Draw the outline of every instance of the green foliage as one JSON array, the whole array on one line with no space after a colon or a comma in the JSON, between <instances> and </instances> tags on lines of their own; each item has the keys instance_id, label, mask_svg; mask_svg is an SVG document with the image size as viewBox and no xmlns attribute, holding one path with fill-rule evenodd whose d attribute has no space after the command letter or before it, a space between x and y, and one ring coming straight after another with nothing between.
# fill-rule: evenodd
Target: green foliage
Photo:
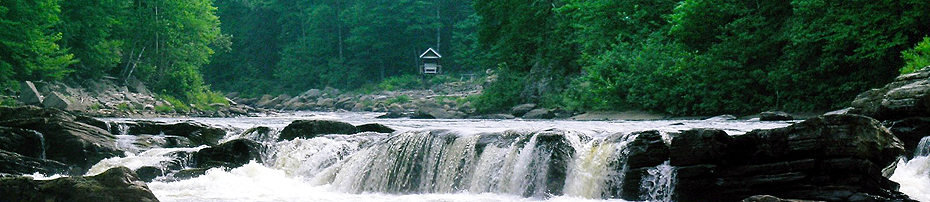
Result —
<instances>
[{"instance_id":1,"label":"green foliage","mask_svg":"<svg viewBox=\"0 0 930 202\"><path fill-rule=\"evenodd\" d=\"M118 103L116 106L117 109L121 111L128 111L132 110L132 106L125 102L121 102L123 103Z\"/></svg>"},{"instance_id":2,"label":"green foliage","mask_svg":"<svg viewBox=\"0 0 930 202\"><path fill-rule=\"evenodd\" d=\"M477 112L482 113L490 113L507 109L523 102L520 96L525 86L526 78L517 73L500 67L498 70L496 81L490 83L484 86L484 92L475 98L474 102Z\"/></svg>"},{"instance_id":3,"label":"green foliage","mask_svg":"<svg viewBox=\"0 0 930 202\"><path fill-rule=\"evenodd\" d=\"M175 110L172 106L168 105L157 105L159 106L155 106L155 111L159 113L171 113L175 112Z\"/></svg>"},{"instance_id":4,"label":"green foliage","mask_svg":"<svg viewBox=\"0 0 930 202\"><path fill-rule=\"evenodd\" d=\"M378 85L378 89L379 88L383 90L390 91L402 89L416 89L423 88L423 81L418 76L412 75L402 75L404 76L391 77L384 80Z\"/></svg>"},{"instance_id":5,"label":"green foliage","mask_svg":"<svg viewBox=\"0 0 930 202\"><path fill-rule=\"evenodd\" d=\"M696 115L730 113L747 114L769 109L792 110L822 110L844 106L858 93L888 82L894 77L896 69L905 63L896 55L918 41L930 27L925 11L930 9L930 2L913 0L888 2L884 1L796 0L792 1L683 0L679 1L603 0L566 0L556 3L537 1L481 0L474 4L480 22L477 29L479 42L484 51L528 83L517 84L518 79L501 79L486 86L477 106L484 111L506 109L506 105L529 101L579 110L592 109L642 109L678 115ZM552 79L546 75L569 77L568 82ZM561 95L552 97L552 91Z\"/></svg>"},{"instance_id":6,"label":"green foliage","mask_svg":"<svg viewBox=\"0 0 930 202\"><path fill-rule=\"evenodd\" d=\"M17 101L12 97L2 96L0 96L0 106L6 106L15 107L19 105Z\"/></svg>"},{"instance_id":7,"label":"green foliage","mask_svg":"<svg viewBox=\"0 0 930 202\"><path fill-rule=\"evenodd\" d=\"M173 107L173 110L177 112L186 112L190 111L190 109L189 105L183 102L172 96L168 95L159 95L158 98L164 100L170 104L170 107Z\"/></svg>"},{"instance_id":8,"label":"green foliage","mask_svg":"<svg viewBox=\"0 0 930 202\"><path fill-rule=\"evenodd\" d=\"M386 101L386 105L390 105L395 103L402 104L407 103L411 101L411 99L409 96L405 95L401 95L391 98L387 99Z\"/></svg>"},{"instance_id":9,"label":"green foliage","mask_svg":"<svg viewBox=\"0 0 930 202\"><path fill-rule=\"evenodd\" d=\"M924 37L923 40L912 48L902 52L902 56L905 61L905 66L900 69L900 74L908 74L926 67L930 66L930 37Z\"/></svg>"},{"instance_id":10,"label":"green foliage","mask_svg":"<svg viewBox=\"0 0 930 202\"><path fill-rule=\"evenodd\" d=\"M336 87L347 90L364 88L364 91L373 90L372 85L392 77L417 74L417 56L428 47L438 48L444 57L443 64L448 72L471 71L481 68L469 56L478 53L467 48L477 45L474 41L474 27L464 22L473 13L468 0L430 1L426 0L328 1L296 1L274 0L260 2L231 0L216 0L218 14L223 21L222 28L224 33L232 36L232 48L230 52L217 54L212 63L204 68L206 82L218 89L247 93L298 93L313 88ZM436 10L441 10L440 16L436 16Z\"/></svg>"},{"instance_id":11,"label":"green foliage","mask_svg":"<svg viewBox=\"0 0 930 202\"><path fill-rule=\"evenodd\" d=\"M206 91L200 92L188 92L186 97L189 99L187 103L192 104L198 109L208 111L216 110L216 107L212 104L220 104L224 106L229 106L229 102L224 95L216 92Z\"/></svg>"},{"instance_id":12,"label":"green foliage","mask_svg":"<svg viewBox=\"0 0 930 202\"><path fill-rule=\"evenodd\" d=\"M59 0L5 0L0 2L0 80L4 81L17 80L60 80L73 71L67 67L74 62L73 55L60 48L57 43L63 35L52 28L61 21L59 17Z\"/></svg>"},{"instance_id":13,"label":"green foliage","mask_svg":"<svg viewBox=\"0 0 930 202\"><path fill-rule=\"evenodd\" d=\"M65 48L72 53L77 61L72 67L80 78L99 78L103 76L110 75L120 62L120 52L124 40L113 35L113 30L122 23L126 21L127 13L125 13L130 5L130 1L112 0L68 0L61 2L61 14L62 22L56 28L62 31L63 37L60 43Z\"/></svg>"}]
</instances>

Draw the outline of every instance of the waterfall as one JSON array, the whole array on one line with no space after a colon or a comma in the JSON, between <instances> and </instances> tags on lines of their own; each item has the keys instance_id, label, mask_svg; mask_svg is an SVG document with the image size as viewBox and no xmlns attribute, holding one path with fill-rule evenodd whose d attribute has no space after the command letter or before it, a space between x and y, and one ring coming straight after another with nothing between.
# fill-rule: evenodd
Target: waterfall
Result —
<instances>
[{"instance_id":1,"label":"waterfall","mask_svg":"<svg viewBox=\"0 0 930 202\"><path fill-rule=\"evenodd\" d=\"M899 160L899 161L893 175L889 179L902 185L899 191L900 191L906 194L916 200L921 201L930 201L930 136L922 138L917 147L913 158L909 160L903 159Z\"/></svg>"},{"instance_id":2,"label":"waterfall","mask_svg":"<svg viewBox=\"0 0 930 202\"><path fill-rule=\"evenodd\" d=\"M921 139L918 145L915 150L914 156L916 157L921 156L930 156L930 136L926 136Z\"/></svg>"}]
</instances>

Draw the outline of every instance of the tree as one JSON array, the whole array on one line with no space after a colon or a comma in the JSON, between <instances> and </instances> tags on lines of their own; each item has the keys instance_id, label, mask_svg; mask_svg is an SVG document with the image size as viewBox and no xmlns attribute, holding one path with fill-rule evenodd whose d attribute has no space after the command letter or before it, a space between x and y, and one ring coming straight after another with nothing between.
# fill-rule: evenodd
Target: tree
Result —
<instances>
[{"instance_id":1,"label":"tree","mask_svg":"<svg viewBox=\"0 0 930 202\"><path fill-rule=\"evenodd\" d=\"M50 81L59 80L68 75L72 70L68 69L68 65L74 63L73 57L55 43L63 37L61 33L52 28L59 22L59 0L5 0L0 2L0 77L3 81L0 85L8 85L15 80L46 80Z\"/></svg>"},{"instance_id":2,"label":"tree","mask_svg":"<svg viewBox=\"0 0 930 202\"><path fill-rule=\"evenodd\" d=\"M120 54L123 40L113 35L114 29L126 20L126 12L130 2L125 0L70 0L62 2L61 16L62 22L56 27L63 32L63 38L59 43L71 53L75 55L77 62L71 66L78 78L99 78L110 74L120 62Z\"/></svg>"},{"instance_id":3,"label":"tree","mask_svg":"<svg viewBox=\"0 0 930 202\"><path fill-rule=\"evenodd\" d=\"M215 9L212 5L210 0L157 0L153 1L133 1L129 13L135 14L129 17L119 36L127 40L124 50L129 50L130 54L124 55L125 67L123 71L123 76L138 76L155 88L157 92L177 97L189 98L188 94L202 92L207 90L200 73L200 68L209 62L210 57L214 52L211 46L217 43L220 38L219 20L214 14Z\"/></svg>"}]
</instances>

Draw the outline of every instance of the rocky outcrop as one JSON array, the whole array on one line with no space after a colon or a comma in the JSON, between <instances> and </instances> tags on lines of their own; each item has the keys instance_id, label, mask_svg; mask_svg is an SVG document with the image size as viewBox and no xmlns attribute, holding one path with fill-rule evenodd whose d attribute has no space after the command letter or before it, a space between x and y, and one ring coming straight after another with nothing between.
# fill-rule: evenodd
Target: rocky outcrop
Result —
<instances>
[{"instance_id":1,"label":"rocky outcrop","mask_svg":"<svg viewBox=\"0 0 930 202\"><path fill-rule=\"evenodd\" d=\"M329 120L295 120L283 129L282 130L278 140L292 140L295 138L301 138L308 139L327 134L353 134L359 131L356 127L348 123Z\"/></svg>"},{"instance_id":2,"label":"rocky outcrop","mask_svg":"<svg viewBox=\"0 0 930 202\"><path fill-rule=\"evenodd\" d=\"M167 123L154 121L140 120L132 120L134 121L118 122L111 123L111 125L122 125L126 131L119 131L121 127L112 127L111 129L113 134L120 134L124 132L131 135L163 135L184 137L190 140L194 145L208 145L210 146L217 145L222 138L226 136L226 131L223 129L192 121L188 121L176 123Z\"/></svg>"},{"instance_id":3,"label":"rocky outcrop","mask_svg":"<svg viewBox=\"0 0 930 202\"><path fill-rule=\"evenodd\" d=\"M39 132L32 130L17 128L13 128L0 126L0 150L4 150L35 158L45 158L45 143L44 136Z\"/></svg>"},{"instance_id":4,"label":"rocky outcrop","mask_svg":"<svg viewBox=\"0 0 930 202\"><path fill-rule=\"evenodd\" d=\"M873 89L859 94L851 104L854 109L849 113L859 114L872 117L881 120L889 120L900 119L908 117L926 117L930 116L930 68L924 68L913 73L902 75L898 77L892 82L881 88Z\"/></svg>"},{"instance_id":5,"label":"rocky outcrop","mask_svg":"<svg viewBox=\"0 0 930 202\"><path fill-rule=\"evenodd\" d=\"M885 121L884 124L893 134L901 140L905 147L907 157L909 158L913 157L922 138L930 135L930 117L911 117L900 120L890 121Z\"/></svg>"},{"instance_id":6,"label":"rocky outcrop","mask_svg":"<svg viewBox=\"0 0 930 202\"><path fill-rule=\"evenodd\" d=\"M27 156L16 153L3 150L0 150L0 173L16 175L26 174L41 173L47 175L58 174L67 172L69 168L68 166L60 162Z\"/></svg>"},{"instance_id":7,"label":"rocky outcrop","mask_svg":"<svg viewBox=\"0 0 930 202\"><path fill-rule=\"evenodd\" d=\"M368 124L364 124L356 126L359 132L369 132L388 133L393 133L395 130L389 127L382 124L376 123L370 123Z\"/></svg>"},{"instance_id":8,"label":"rocky outcrop","mask_svg":"<svg viewBox=\"0 0 930 202\"><path fill-rule=\"evenodd\" d=\"M853 102L847 113L869 116L882 121L897 137L903 141L908 155L912 155L920 139L930 135L930 129L927 125L930 121L930 68L924 68L912 73L899 76L892 82L881 88L873 89L859 94Z\"/></svg>"},{"instance_id":9,"label":"rocky outcrop","mask_svg":"<svg viewBox=\"0 0 930 202\"><path fill-rule=\"evenodd\" d=\"M767 111L759 114L759 120L762 121L783 121L794 120L793 116L785 112L777 111Z\"/></svg>"},{"instance_id":10,"label":"rocky outcrop","mask_svg":"<svg viewBox=\"0 0 930 202\"><path fill-rule=\"evenodd\" d=\"M193 159L197 168L214 168L218 167L233 168L239 167L252 161L262 162L261 154L263 147L261 144L251 140L243 139L235 139L213 147L205 148L193 154Z\"/></svg>"},{"instance_id":11,"label":"rocky outcrop","mask_svg":"<svg viewBox=\"0 0 930 202\"><path fill-rule=\"evenodd\" d=\"M240 138L248 139L260 142L273 141L274 141L273 137L272 136L272 129L268 127L262 126L258 126L260 127L254 127L242 132L240 135Z\"/></svg>"},{"instance_id":12,"label":"rocky outcrop","mask_svg":"<svg viewBox=\"0 0 930 202\"><path fill-rule=\"evenodd\" d=\"M550 119L555 118L556 114L548 109L541 108L537 108L539 109L534 109L524 114L522 118L527 119Z\"/></svg>"},{"instance_id":13,"label":"rocky outcrop","mask_svg":"<svg viewBox=\"0 0 930 202\"><path fill-rule=\"evenodd\" d=\"M723 131L708 129L698 129L685 131L672 139L670 150L671 165L678 167L676 193L679 201L737 201L753 195L769 194L781 197L811 200L840 201L857 201L866 197L872 201L909 200L905 195L896 192L898 185L883 176L882 169L892 164L904 151L903 144L876 120L867 117L854 115L829 115L810 119L788 127L768 130L756 130L740 136L729 136Z\"/></svg>"},{"instance_id":14,"label":"rocky outcrop","mask_svg":"<svg viewBox=\"0 0 930 202\"><path fill-rule=\"evenodd\" d=\"M73 167L72 173L81 174L101 159L124 155L113 143L116 138L107 131L100 128L76 121L77 116L60 110L34 107L16 108L0 107L0 126L32 130L43 134L46 148L54 148L45 151L47 159L61 162Z\"/></svg>"},{"instance_id":15,"label":"rocky outcrop","mask_svg":"<svg viewBox=\"0 0 930 202\"><path fill-rule=\"evenodd\" d=\"M813 201L802 200L782 199L774 196L768 195L755 195L757 196L752 196L744 199L739 202L815 202Z\"/></svg>"},{"instance_id":16,"label":"rocky outcrop","mask_svg":"<svg viewBox=\"0 0 930 202\"><path fill-rule=\"evenodd\" d=\"M95 176L86 177L82 176L66 177L50 180L36 180L26 177L0 178L0 201L41 202L122 202L128 201L143 202L157 202L158 200L145 183L138 178L130 169L123 167L115 167Z\"/></svg>"},{"instance_id":17,"label":"rocky outcrop","mask_svg":"<svg viewBox=\"0 0 930 202\"><path fill-rule=\"evenodd\" d=\"M511 112L512 115L516 117L521 117L535 108L536 108L536 104L530 103L526 104L523 104L512 107L510 112Z\"/></svg>"}]
</instances>

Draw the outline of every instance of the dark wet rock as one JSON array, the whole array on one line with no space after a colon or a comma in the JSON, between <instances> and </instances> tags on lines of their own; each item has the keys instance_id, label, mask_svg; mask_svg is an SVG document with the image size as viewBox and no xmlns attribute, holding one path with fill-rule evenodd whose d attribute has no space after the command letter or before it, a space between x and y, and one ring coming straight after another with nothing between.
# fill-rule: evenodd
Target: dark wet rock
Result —
<instances>
[{"instance_id":1,"label":"dark wet rock","mask_svg":"<svg viewBox=\"0 0 930 202\"><path fill-rule=\"evenodd\" d=\"M44 136L39 132L32 130L17 128L13 128L0 126L0 150L4 150L35 158L45 158L45 153Z\"/></svg>"},{"instance_id":2,"label":"dark wet rock","mask_svg":"<svg viewBox=\"0 0 930 202\"><path fill-rule=\"evenodd\" d=\"M123 167L117 167L108 170L98 175L86 177L82 176L66 177L50 180L33 180L27 177L0 178L0 201L47 202L51 201L56 202L122 202L126 201L143 202L154 202L159 201L145 183L134 174L130 169Z\"/></svg>"},{"instance_id":3,"label":"dark wet rock","mask_svg":"<svg viewBox=\"0 0 930 202\"><path fill-rule=\"evenodd\" d=\"M522 118L527 119L551 119L556 117L554 116L556 116L554 112L548 109L540 108L536 109L534 109L530 111L525 113L522 117Z\"/></svg>"},{"instance_id":4,"label":"dark wet rock","mask_svg":"<svg viewBox=\"0 0 930 202\"><path fill-rule=\"evenodd\" d=\"M523 104L515 106L511 108L511 114L516 117L521 117L532 110L536 107L536 104L530 103L526 104Z\"/></svg>"},{"instance_id":5,"label":"dark wet rock","mask_svg":"<svg viewBox=\"0 0 930 202\"><path fill-rule=\"evenodd\" d=\"M64 173L68 171L69 167L62 163L56 161L32 157L26 156L16 153L4 150L0 150L0 173L12 174L15 175L39 173L47 175Z\"/></svg>"},{"instance_id":6,"label":"dark wet rock","mask_svg":"<svg viewBox=\"0 0 930 202\"><path fill-rule=\"evenodd\" d=\"M901 140L906 151L905 153L908 157L912 157L919 144L921 139L927 136L930 136L930 117L913 117L894 121L887 121L883 123L897 138Z\"/></svg>"},{"instance_id":7,"label":"dark wet rock","mask_svg":"<svg viewBox=\"0 0 930 202\"><path fill-rule=\"evenodd\" d=\"M261 144L251 140L243 139L235 139L213 147L205 148L193 154L193 159L198 168L214 168L218 167L233 168L239 167L252 161L262 162L261 153L263 151L263 147Z\"/></svg>"},{"instance_id":8,"label":"dark wet rock","mask_svg":"<svg viewBox=\"0 0 930 202\"><path fill-rule=\"evenodd\" d=\"M167 123L154 121L138 120L133 120L133 121L114 123L112 124L120 124L125 125L128 134L133 135L140 135L144 134L151 135L165 135L185 137L191 141L194 145L207 145L211 146L215 145L226 135L226 131L220 128L213 127L208 125L192 121L188 121L176 123ZM116 134L116 131L112 131Z\"/></svg>"},{"instance_id":9,"label":"dark wet rock","mask_svg":"<svg viewBox=\"0 0 930 202\"><path fill-rule=\"evenodd\" d=\"M851 104L854 109L850 110L850 113L859 114L872 117L881 120L891 120L917 116L925 117L930 116L930 68L924 68L913 73L898 76L894 81L881 88L873 89L859 94Z\"/></svg>"},{"instance_id":10,"label":"dark wet rock","mask_svg":"<svg viewBox=\"0 0 930 202\"><path fill-rule=\"evenodd\" d=\"M482 119L512 119L516 118L515 116L508 114L490 114L486 115L478 115L471 118Z\"/></svg>"},{"instance_id":11,"label":"dark wet rock","mask_svg":"<svg viewBox=\"0 0 930 202\"><path fill-rule=\"evenodd\" d=\"M410 115L410 118L413 119L435 119L438 117L436 117L431 114L421 110L418 110L418 111Z\"/></svg>"},{"instance_id":12,"label":"dark wet rock","mask_svg":"<svg viewBox=\"0 0 930 202\"><path fill-rule=\"evenodd\" d=\"M762 121L783 121L794 120L793 116L785 112L777 111L767 111L759 114L759 120Z\"/></svg>"},{"instance_id":13,"label":"dark wet rock","mask_svg":"<svg viewBox=\"0 0 930 202\"><path fill-rule=\"evenodd\" d=\"M415 119L458 119L463 118L467 115L461 112L449 110L438 107L420 107L414 114L409 117Z\"/></svg>"},{"instance_id":14,"label":"dark wet rock","mask_svg":"<svg viewBox=\"0 0 930 202\"><path fill-rule=\"evenodd\" d=\"M397 118L408 117L402 112L397 112L391 111L383 115L378 116L375 118Z\"/></svg>"},{"instance_id":15,"label":"dark wet rock","mask_svg":"<svg viewBox=\"0 0 930 202\"><path fill-rule=\"evenodd\" d=\"M725 131L714 129L691 129L683 132L674 137L670 147L670 163L674 166L680 166L700 164L722 164L729 152L729 146L733 140Z\"/></svg>"},{"instance_id":16,"label":"dark wet rock","mask_svg":"<svg viewBox=\"0 0 930 202\"><path fill-rule=\"evenodd\" d=\"M261 126L257 127L251 128L241 133L240 137L247 139L253 140L258 142L271 141L273 140L271 136L273 134L271 133L272 129L264 126Z\"/></svg>"},{"instance_id":17,"label":"dark wet rock","mask_svg":"<svg viewBox=\"0 0 930 202\"><path fill-rule=\"evenodd\" d=\"M198 177L205 174L208 169L206 168L194 168L190 169L187 169L181 170L177 172L172 175L176 180L184 180L193 178Z\"/></svg>"},{"instance_id":18,"label":"dark wet rock","mask_svg":"<svg viewBox=\"0 0 930 202\"><path fill-rule=\"evenodd\" d=\"M354 126L348 123L329 120L295 120L283 129L278 139L279 141L284 140L292 140L295 138L303 138L308 139L327 134L354 134L358 132L358 129Z\"/></svg>"},{"instance_id":19,"label":"dark wet rock","mask_svg":"<svg viewBox=\"0 0 930 202\"><path fill-rule=\"evenodd\" d=\"M150 182L154 179L160 176L164 175L164 174L163 170L157 167L151 166L144 166L134 171L137 176L142 180L146 182Z\"/></svg>"},{"instance_id":20,"label":"dark wet rock","mask_svg":"<svg viewBox=\"0 0 930 202\"><path fill-rule=\"evenodd\" d=\"M123 151L119 150L114 143L116 138L105 130L83 123L77 122L75 115L61 110L35 107L16 108L0 107L0 126L33 130L44 135L47 148L55 148L46 150L46 158L72 166L74 174L81 174L102 159L124 155Z\"/></svg>"},{"instance_id":21,"label":"dark wet rock","mask_svg":"<svg viewBox=\"0 0 930 202\"><path fill-rule=\"evenodd\" d=\"M357 126L358 132L369 132L388 133L393 133L395 130L389 127L382 124L376 123L368 123L370 124L365 124Z\"/></svg>"},{"instance_id":22,"label":"dark wet rock","mask_svg":"<svg viewBox=\"0 0 930 202\"><path fill-rule=\"evenodd\" d=\"M632 142L627 145L627 158L626 163L628 167L633 168L653 167L663 163L669 158L670 151L668 145L663 141L660 131L652 131L636 132L636 137Z\"/></svg>"},{"instance_id":23,"label":"dark wet rock","mask_svg":"<svg viewBox=\"0 0 930 202\"><path fill-rule=\"evenodd\" d=\"M774 196L768 195L758 195L754 196L751 196L744 199L739 202L809 202L811 201L800 200L782 199Z\"/></svg>"},{"instance_id":24,"label":"dark wet rock","mask_svg":"<svg viewBox=\"0 0 930 202\"><path fill-rule=\"evenodd\" d=\"M810 200L841 201L851 201L856 197L868 195L879 201L911 201L897 191L898 185L883 176L882 169L894 163L897 157L904 153L903 144L876 120L859 115L828 115L810 119L787 127L767 130L756 130L740 136L725 136L725 132L702 129L685 131L672 139L670 158L672 164L678 168L677 175L676 195L679 201L737 201L753 195L769 194L787 198Z\"/></svg>"},{"instance_id":25,"label":"dark wet rock","mask_svg":"<svg viewBox=\"0 0 930 202\"><path fill-rule=\"evenodd\" d=\"M22 88L20 92L20 94L19 101L27 105L40 105L43 99L43 97L41 96L33 83L29 81L26 81L22 83Z\"/></svg>"}]
</instances>

